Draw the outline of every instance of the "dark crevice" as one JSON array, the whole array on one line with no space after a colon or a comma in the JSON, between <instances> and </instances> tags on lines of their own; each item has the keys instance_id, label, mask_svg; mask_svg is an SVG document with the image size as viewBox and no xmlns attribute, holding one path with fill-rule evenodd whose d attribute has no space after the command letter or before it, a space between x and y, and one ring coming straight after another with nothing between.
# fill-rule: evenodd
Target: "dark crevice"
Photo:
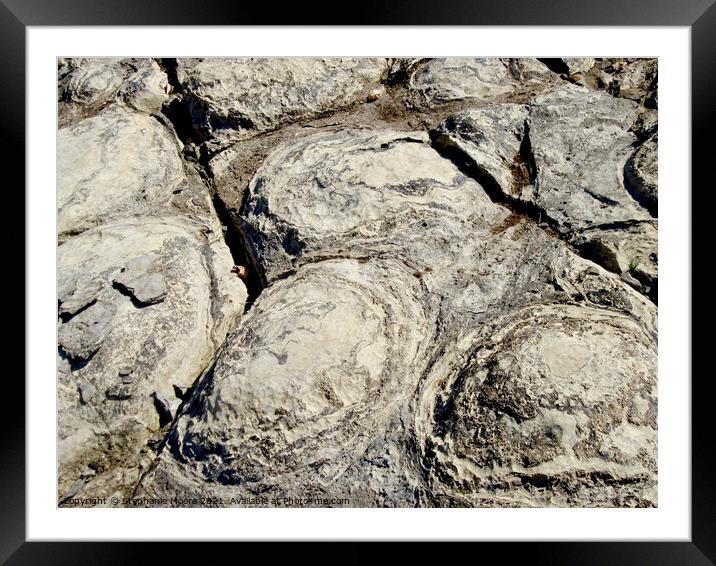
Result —
<instances>
[{"instance_id":1,"label":"dark crevice","mask_svg":"<svg viewBox=\"0 0 716 566\"><path fill-rule=\"evenodd\" d=\"M97 299L93 299L85 305L73 312L64 312L59 315L61 322L65 323L69 321L86 310L97 302ZM62 302L58 301L58 308L61 307Z\"/></svg>"},{"instance_id":2,"label":"dark crevice","mask_svg":"<svg viewBox=\"0 0 716 566\"><path fill-rule=\"evenodd\" d=\"M185 162L192 163L201 177L209 194L213 193L211 188L212 180L211 170L208 166L210 157L208 149L204 143L208 138L205 128L196 125L208 122L211 129L230 128L253 128L253 122L239 115L229 116L224 120L215 116L209 116L204 104L187 93L178 79L177 70L178 64L176 59L167 58L156 60L166 74L175 95L164 107L162 112L173 125L178 137L185 146L181 154ZM235 265L244 267L246 271L242 278L247 289L248 296L244 308L245 312L249 310L266 285L262 272L257 268L250 250L250 245L240 218L227 208L225 204L218 195L212 194L212 200L214 208L221 223L224 240L232 256Z\"/></svg>"},{"instance_id":3,"label":"dark crevice","mask_svg":"<svg viewBox=\"0 0 716 566\"><path fill-rule=\"evenodd\" d=\"M616 263L611 257L605 256L601 248L597 249L588 245L575 245L574 241L559 229L557 222L542 209L532 202L520 200L505 193L495 178L486 170L480 166L452 141L449 136L434 130L430 132L431 146L443 157L451 161L461 173L477 181L483 188L488 197L495 203L505 207L515 214L527 217L553 237L557 238L573 252L584 259L591 261L617 275L622 275ZM622 280L642 295L656 304L657 282L644 276L639 278L632 274L637 281ZM533 186L536 175L536 166L529 142L528 129L524 135L528 141L523 140L520 150L522 160L527 163ZM644 221L624 221L595 226L588 229L618 229L641 223ZM590 192L591 196L599 199L600 195Z\"/></svg>"},{"instance_id":4,"label":"dark crevice","mask_svg":"<svg viewBox=\"0 0 716 566\"><path fill-rule=\"evenodd\" d=\"M558 224L539 207L532 202L520 200L506 194L497 181L488 171L479 165L464 152L447 135L431 130L430 135L432 146L442 157L451 161L461 173L477 181L483 188L490 199L497 204L504 206L513 212L528 217L538 224L545 224L558 234ZM535 170L533 157L522 158L528 166L529 174L532 181L535 176Z\"/></svg>"},{"instance_id":5,"label":"dark crevice","mask_svg":"<svg viewBox=\"0 0 716 566\"><path fill-rule=\"evenodd\" d=\"M562 58L538 58L536 59L546 66L552 71L560 75L569 75L569 68Z\"/></svg>"},{"instance_id":6,"label":"dark crevice","mask_svg":"<svg viewBox=\"0 0 716 566\"><path fill-rule=\"evenodd\" d=\"M185 144L189 143L196 137L190 108L183 96L181 95L173 98L162 107L162 112L173 125L179 139Z\"/></svg>"},{"instance_id":7,"label":"dark crevice","mask_svg":"<svg viewBox=\"0 0 716 566\"><path fill-rule=\"evenodd\" d=\"M183 85L179 82L177 71L178 63L176 58L164 58L156 60L167 76L167 80L172 88L173 96L163 105L162 112L172 123L179 139L185 144L195 143L200 144L209 138L201 126L205 121L205 108L188 93L184 91Z\"/></svg>"},{"instance_id":8,"label":"dark crevice","mask_svg":"<svg viewBox=\"0 0 716 566\"><path fill-rule=\"evenodd\" d=\"M84 368L92 359L97 350L96 350L85 357L73 357L72 355L65 351L62 345L58 345L58 352L60 356L63 360L67 361L70 367L71 371L78 371Z\"/></svg>"},{"instance_id":9,"label":"dark crevice","mask_svg":"<svg viewBox=\"0 0 716 566\"><path fill-rule=\"evenodd\" d=\"M182 402L173 417L165 405L165 401L161 398L157 398L156 394L153 395L154 403L160 418L160 425L163 435L160 441L153 446L156 453L153 460L137 481L132 491L132 497L137 497L137 492L145 477L155 469L158 464L158 457L166 446L171 443L176 434L171 433L175 431L177 422L184 414L188 413L197 398L199 393L207 383L211 381L216 360L216 352L214 357L204 369L199 374L192 384L183 394ZM175 394L178 388L175 385Z\"/></svg>"},{"instance_id":10,"label":"dark crevice","mask_svg":"<svg viewBox=\"0 0 716 566\"><path fill-rule=\"evenodd\" d=\"M159 394L155 392L152 396L153 397L154 405L159 417L160 428L163 428L169 424L173 422L170 408L167 401Z\"/></svg>"},{"instance_id":11,"label":"dark crevice","mask_svg":"<svg viewBox=\"0 0 716 566\"><path fill-rule=\"evenodd\" d=\"M619 230L624 230L644 224L653 224L653 220L622 220L599 224L596 224L582 230L581 233L585 234L595 230L607 231L612 230L618 231Z\"/></svg>"},{"instance_id":12,"label":"dark crevice","mask_svg":"<svg viewBox=\"0 0 716 566\"><path fill-rule=\"evenodd\" d=\"M530 182L531 185L536 186L537 172L537 167L530 137L530 125L528 120L525 120L524 125L524 131L519 150L519 154L522 160L527 166Z\"/></svg>"},{"instance_id":13,"label":"dark crevice","mask_svg":"<svg viewBox=\"0 0 716 566\"><path fill-rule=\"evenodd\" d=\"M584 190L587 194L596 200L600 202L609 206L616 206L620 203L606 196L596 192L591 189L587 187Z\"/></svg>"},{"instance_id":14,"label":"dark crevice","mask_svg":"<svg viewBox=\"0 0 716 566\"><path fill-rule=\"evenodd\" d=\"M265 279L255 263L249 250L250 243L246 236L246 232L240 219L228 209L220 197L216 194L213 198L213 204L223 228L223 233L226 244L230 251L235 264L245 267L247 271L244 280L248 295L245 306L245 312L249 310L265 287Z\"/></svg>"},{"instance_id":15,"label":"dark crevice","mask_svg":"<svg viewBox=\"0 0 716 566\"><path fill-rule=\"evenodd\" d=\"M112 287L118 291L123 295L128 297L136 308L144 308L150 306L159 301L151 302L143 302L139 300L129 288L120 282L113 280Z\"/></svg>"},{"instance_id":16,"label":"dark crevice","mask_svg":"<svg viewBox=\"0 0 716 566\"><path fill-rule=\"evenodd\" d=\"M156 58L157 63L167 76L168 81L171 86L174 93L183 93L183 87L178 78L177 67L178 69L178 62L176 58Z\"/></svg>"}]
</instances>

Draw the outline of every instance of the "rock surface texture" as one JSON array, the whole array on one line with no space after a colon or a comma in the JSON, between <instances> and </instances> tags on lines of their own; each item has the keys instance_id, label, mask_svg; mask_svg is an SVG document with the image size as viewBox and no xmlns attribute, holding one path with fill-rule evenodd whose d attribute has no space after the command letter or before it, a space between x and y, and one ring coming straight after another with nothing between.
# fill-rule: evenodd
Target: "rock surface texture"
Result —
<instances>
[{"instance_id":1,"label":"rock surface texture","mask_svg":"<svg viewBox=\"0 0 716 566\"><path fill-rule=\"evenodd\" d=\"M59 504L80 507L92 498L121 496L141 506L537 507L651 507L657 505L657 72L655 60L578 58L550 59L62 59L59 64L58 225Z\"/></svg>"}]
</instances>

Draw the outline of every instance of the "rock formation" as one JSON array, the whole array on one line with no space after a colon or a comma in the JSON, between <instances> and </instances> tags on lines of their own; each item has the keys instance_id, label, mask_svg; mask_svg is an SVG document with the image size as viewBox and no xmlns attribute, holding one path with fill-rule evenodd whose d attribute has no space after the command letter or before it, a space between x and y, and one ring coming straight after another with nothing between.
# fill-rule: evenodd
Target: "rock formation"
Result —
<instances>
[{"instance_id":1,"label":"rock formation","mask_svg":"<svg viewBox=\"0 0 716 566\"><path fill-rule=\"evenodd\" d=\"M62 59L59 64L58 217L59 504L78 507L88 497L134 497L137 505L196 506L286 505L370 507L517 506L657 506L657 128L656 61L636 59L291 59Z\"/></svg>"}]
</instances>

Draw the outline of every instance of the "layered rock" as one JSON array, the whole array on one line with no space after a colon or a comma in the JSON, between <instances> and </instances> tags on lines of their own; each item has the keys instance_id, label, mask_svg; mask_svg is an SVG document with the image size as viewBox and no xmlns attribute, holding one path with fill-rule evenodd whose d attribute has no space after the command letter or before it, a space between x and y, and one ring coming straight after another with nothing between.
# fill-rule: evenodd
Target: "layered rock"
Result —
<instances>
[{"instance_id":1,"label":"layered rock","mask_svg":"<svg viewBox=\"0 0 716 566\"><path fill-rule=\"evenodd\" d=\"M98 113L60 129L58 136L58 356L59 477L58 498L63 505L74 497L129 496L165 438L163 430L172 420L184 397L209 363L228 331L242 313L247 294L244 284L232 271L234 260L224 242L222 226L212 207L210 196L199 175L180 158L178 141L171 125L127 105L116 89L126 93L135 107L155 111L151 90L131 87L153 81L151 73L103 81L96 78L124 72L123 62L78 61L67 82L68 92L88 94L72 103L78 105L112 101ZM156 63L147 61L137 67L155 70Z\"/></svg>"},{"instance_id":2,"label":"layered rock","mask_svg":"<svg viewBox=\"0 0 716 566\"><path fill-rule=\"evenodd\" d=\"M241 59L210 58L206 59L178 59L177 75L189 105L196 138L200 141L208 140L214 149L218 149L233 141L274 129L289 122L313 117L364 101L388 74L388 63L387 59L364 58L249 58Z\"/></svg>"},{"instance_id":3,"label":"layered rock","mask_svg":"<svg viewBox=\"0 0 716 566\"><path fill-rule=\"evenodd\" d=\"M469 100L476 103L488 101L530 98L535 93L555 85L559 80L557 76L536 59L530 58L510 59L504 58L442 58L430 60L417 68L410 77L409 88L414 94L415 103L432 106L454 101Z\"/></svg>"},{"instance_id":4,"label":"layered rock","mask_svg":"<svg viewBox=\"0 0 716 566\"><path fill-rule=\"evenodd\" d=\"M179 154L179 146L175 134L157 119L115 103L100 114L60 130L58 134L58 231L60 240L110 220L138 215L150 215L158 217L179 212L206 219L210 216L209 197L197 174L187 169Z\"/></svg>"},{"instance_id":5,"label":"layered rock","mask_svg":"<svg viewBox=\"0 0 716 566\"><path fill-rule=\"evenodd\" d=\"M68 370L59 377L59 441L60 495L65 496L68 488L78 480L88 483L82 488L97 496L106 496L132 488L153 455L146 443L161 441L160 429L171 420L182 400L182 392L191 387L211 359L231 325L243 310L246 292L242 282L230 273L233 261L222 240L203 225L181 217L166 216L161 219L141 218L112 222L69 239L58 250L59 351Z\"/></svg>"},{"instance_id":6,"label":"layered rock","mask_svg":"<svg viewBox=\"0 0 716 566\"><path fill-rule=\"evenodd\" d=\"M656 308L614 275L575 255L558 239L491 200L482 187L433 149L426 134L362 130L316 133L274 150L254 176L243 213L255 256L270 284L240 326L224 343L213 370L173 428L168 445L136 493L154 498L204 494L227 506L264 495L276 498L310 496L317 505L336 497L352 506L577 504L608 505L655 505L654 410ZM523 401L530 407L515 422L503 420L480 395L486 377L472 365L476 352L493 355L479 367L501 363L524 371L500 370L506 386L517 392L543 377L554 387ZM606 402L598 396L609 389L616 405L638 392L653 411L632 426L621 413L599 416ZM469 439L437 441L445 432L433 420L454 419L457 426L486 432L476 447ZM446 406L445 397L464 388L467 370L474 372L471 410ZM618 372L606 371L604 362L623 339L634 342ZM549 498L532 493L544 476L551 478ZM534 454L545 448L537 462L522 453L531 442ZM501 442L501 454L493 454L484 446ZM471 464L464 459L484 452L484 460ZM519 338L497 337L511 327ZM584 407L576 400L587 390Z\"/></svg>"},{"instance_id":7,"label":"layered rock","mask_svg":"<svg viewBox=\"0 0 716 566\"><path fill-rule=\"evenodd\" d=\"M166 75L155 60L147 59L84 58L69 58L59 60L58 108L59 126L63 127L93 115L117 101L122 102L133 108L150 114L159 112L166 101L171 88Z\"/></svg>"},{"instance_id":8,"label":"layered rock","mask_svg":"<svg viewBox=\"0 0 716 566\"><path fill-rule=\"evenodd\" d=\"M651 212L656 210L656 135L641 143L635 132L635 124L642 114L635 103L600 92L570 85L536 96L529 105L499 104L466 111L449 118L433 134L437 146L473 172L496 198L525 212L555 229L561 236L608 269L626 275L639 289L655 298L655 281L657 277L657 238L656 221ZM637 264L649 275L649 282L643 277L640 284L629 275Z\"/></svg>"},{"instance_id":9,"label":"layered rock","mask_svg":"<svg viewBox=\"0 0 716 566\"><path fill-rule=\"evenodd\" d=\"M168 499L170 505L277 506L657 506L657 249L657 126L655 61L591 59L293 59L183 59L140 62L133 60L74 60L61 64L61 94L66 120L59 141L58 360L60 421L60 501L68 505L72 496L137 495ZM245 278L252 296L244 317Z\"/></svg>"}]
</instances>

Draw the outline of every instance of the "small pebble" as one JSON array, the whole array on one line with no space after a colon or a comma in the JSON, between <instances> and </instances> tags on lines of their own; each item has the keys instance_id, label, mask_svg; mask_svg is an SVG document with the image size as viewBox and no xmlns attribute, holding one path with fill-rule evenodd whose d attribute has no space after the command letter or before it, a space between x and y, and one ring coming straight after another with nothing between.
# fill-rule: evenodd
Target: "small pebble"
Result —
<instances>
[{"instance_id":1,"label":"small pebble","mask_svg":"<svg viewBox=\"0 0 716 566\"><path fill-rule=\"evenodd\" d=\"M383 88L379 88L372 90L367 96L367 101L370 102L376 101L384 95L385 91Z\"/></svg>"},{"instance_id":2,"label":"small pebble","mask_svg":"<svg viewBox=\"0 0 716 566\"><path fill-rule=\"evenodd\" d=\"M236 265L232 268L232 273L233 273L237 274L239 278L243 280L246 279L246 278L248 274L248 270L244 266Z\"/></svg>"},{"instance_id":3,"label":"small pebble","mask_svg":"<svg viewBox=\"0 0 716 566\"><path fill-rule=\"evenodd\" d=\"M82 404L87 404L92 398L95 395L96 391L95 387L91 384L84 382L79 385L80 400Z\"/></svg>"}]
</instances>

